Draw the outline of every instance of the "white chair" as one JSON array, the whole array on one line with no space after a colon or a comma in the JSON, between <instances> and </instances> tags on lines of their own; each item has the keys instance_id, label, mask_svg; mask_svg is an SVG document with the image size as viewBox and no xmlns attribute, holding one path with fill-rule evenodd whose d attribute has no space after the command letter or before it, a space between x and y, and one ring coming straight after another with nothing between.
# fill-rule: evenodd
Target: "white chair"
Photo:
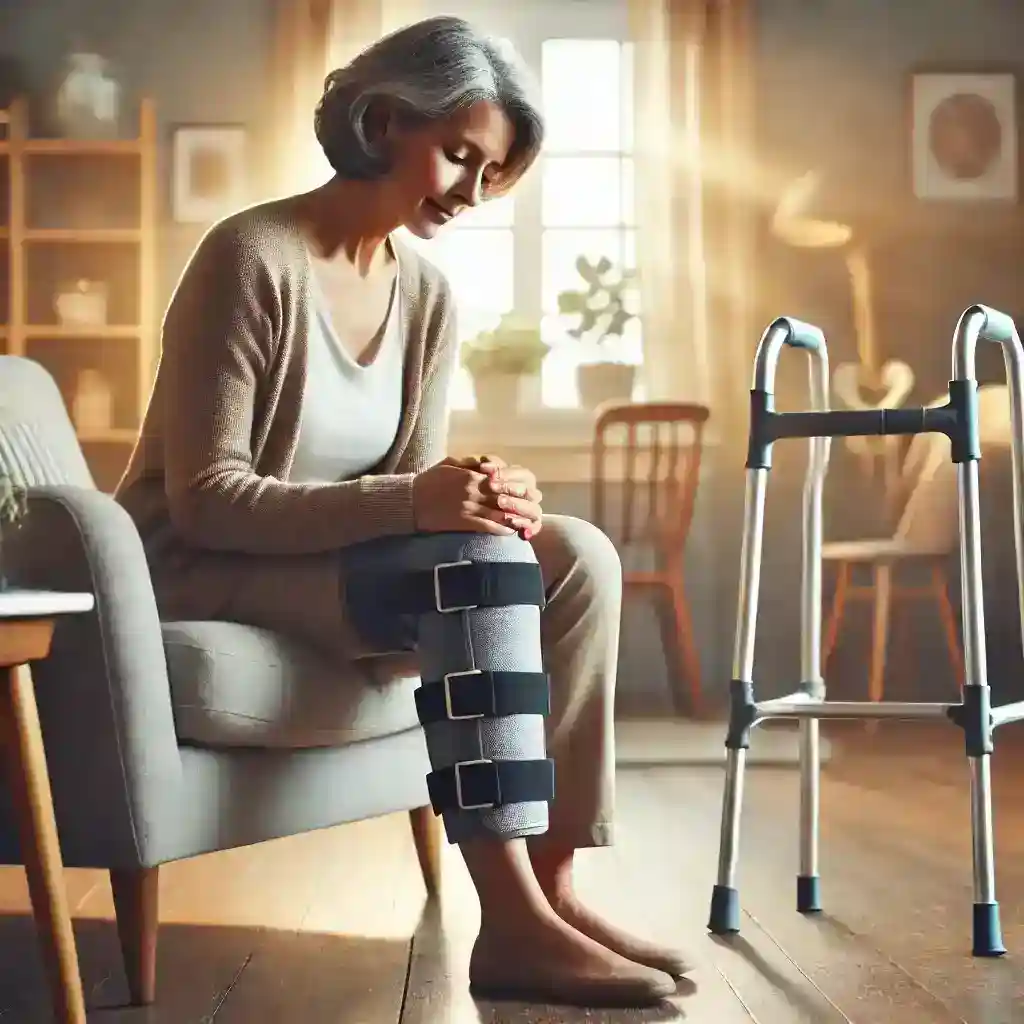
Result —
<instances>
[{"instance_id":1,"label":"white chair","mask_svg":"<svg viewBox=\"0 0 1024 1024\"><path fill-rule=\"evenodd\" d=\"M903 506L892 538L829 542L823 546L823 561L837 565L837 580L833 602L823 635L823 672L835 647L849 600L872 601L873 620L868 690L868 700L883 700L887 648L893 600L930 600L936 602L949 654L958 682L963 683L963 662L956 614L948 595L947 559L958 543L958 517L956 469L951 460L948 439L942 434L916 435L907 449L895 494L895 507ZM908 569L912 564L929 570L928 583L894 585L894 577L901 568ZM856 573L870 574L870 583L855 582Z\"/></svg>"}]
</instances>

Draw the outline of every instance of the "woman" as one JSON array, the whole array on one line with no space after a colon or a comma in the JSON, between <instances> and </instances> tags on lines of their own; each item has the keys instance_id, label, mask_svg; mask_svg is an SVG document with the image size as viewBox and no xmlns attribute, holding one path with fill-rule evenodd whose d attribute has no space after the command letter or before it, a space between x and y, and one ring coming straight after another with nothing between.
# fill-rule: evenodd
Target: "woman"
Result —
<instances>
[{"instance_id":1,"label":"woman","mask_svg":"<svg viewBox=\"0 0 1024 1024\"><path fill-rule=\"evenodd\" d=\"M449 839L459 844L481 900L482 924L470 964L470 981L479 995L586 1005L647 1005L671 993L687 966L677 955L623 933L584 908L573 894L571 872L575 849L609 844L613 779L612 710L621 590L621 571L613 545L595 528L579 520L543 515L534 474L494 458L446 460L446 406L456 352L453 304L444 277L393 234L400 226L428 239L461 211L511 188L536 158L544 131L516 54L455 18L440 16L391 34L330 75L314 118L317 136L336 174L314 191L252 207L215 226L203 239L179 282L165 318L161 362L143 433L118 496L141 528L164 617L229 619L290 634L339 659L417 649L422 678L449 673L466 648L496 679L512 659L517 678L536 678L541 656L550 678L550 714L515 713L471 724L481 745L515 747L512 754L486 750L475 757L555 760L558 794L467 809L463 798L443 812ZM440 562L479 564L507 574L507 561L536 572L541 598L443 616L422 608L395 610L408 595L392 582L397 571L431 569ZM448 720L425 727L435 776L456 733Z\"/></svg>"}]
</instances>

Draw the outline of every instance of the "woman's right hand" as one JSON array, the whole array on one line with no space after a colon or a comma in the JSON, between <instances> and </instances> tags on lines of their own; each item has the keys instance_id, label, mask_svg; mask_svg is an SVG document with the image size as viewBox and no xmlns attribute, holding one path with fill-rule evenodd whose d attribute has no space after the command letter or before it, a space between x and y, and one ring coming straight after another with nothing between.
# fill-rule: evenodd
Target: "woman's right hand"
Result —
<instances>
[{"instance_id":1,"label":"woman's right hand","mask_svg":"<svg viewBox=\"0 0 1024 1024\"><path fill-rule=\"evenodd\" d=\"M454 460L447 460L415 475L413 487L413 504L416 529L423 532L479 532L505 536L514 535L521 526L508 517L508 513L496 506L496 498L489 488L488 475L468 466L470 459L461 464Z\"/></svg>"}]
</instances>

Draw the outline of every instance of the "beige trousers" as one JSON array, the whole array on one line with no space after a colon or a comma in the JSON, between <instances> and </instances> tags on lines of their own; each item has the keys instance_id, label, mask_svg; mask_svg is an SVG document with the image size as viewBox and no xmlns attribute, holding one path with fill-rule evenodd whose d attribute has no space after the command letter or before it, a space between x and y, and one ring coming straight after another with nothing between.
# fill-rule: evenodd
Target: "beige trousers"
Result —
<instances>
[{"instance_id":1,"label":"beige trousers","mask_svg":"<svg viewBox=\"0 0 1024 1024\"><path fill-rule=\"evenodd\" d=\"M551 679L552 714L547 722L548 754L556 761L556 798L551 807L549 831L543 841L579 848L611 844L615 778L614 705L622 597L622 570L616 547L598 528L579 518L545 515L543 530L531 541L540 566L549 600L541 615L541 636L545 665Z\"/></svg>"}]
</instances>

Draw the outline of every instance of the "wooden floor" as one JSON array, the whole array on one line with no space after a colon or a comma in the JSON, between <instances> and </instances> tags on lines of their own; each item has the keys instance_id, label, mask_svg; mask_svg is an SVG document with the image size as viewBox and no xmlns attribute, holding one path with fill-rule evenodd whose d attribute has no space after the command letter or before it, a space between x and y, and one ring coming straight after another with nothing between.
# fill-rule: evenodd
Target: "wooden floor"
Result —
<instances>
[{"instance_id":1,"label":"wooden floor","mask_svg":"<svg viewBox=\"0 0 1024 1024\"><path fill-rule=\"evenodd\" d=\"M90 1015L95 1024L413 1024L678 1020L726 1024L830 1024L849 1020L858 1024L1010 1024L1024 1020L1024 799L1024 736L1019 726L1003 731L995 760L996 812L1004 934L1012 955L994 962L968 956L971 894L967 770L956 732L898 726L868 738L859 727L839 733L823 791L823 874L827 914L805 920L793 911L797 786L793 770L761 768L749 773L740 886L745 910L742 936L727 943L710 939L704 928L716 857L721 769L647 768L619 772L620 840L613 850L590 854L581 861L580 889L594 904L637 930L685 945L699 959L695 991L682 991L673 1008L644 1014L572 1012L549 1008L475 1005L466 994L466 964L477 918L474 900L456 853L446 849L446 891L440 908L426 905L404 816L378 820L167 867L163 875L158 1004L147 1010L127 1009L108 884L100 872L68 872ZM21 871L0 868L0 1023L31 1024L49 1020Z\"/></svg>"}]
</instances>

